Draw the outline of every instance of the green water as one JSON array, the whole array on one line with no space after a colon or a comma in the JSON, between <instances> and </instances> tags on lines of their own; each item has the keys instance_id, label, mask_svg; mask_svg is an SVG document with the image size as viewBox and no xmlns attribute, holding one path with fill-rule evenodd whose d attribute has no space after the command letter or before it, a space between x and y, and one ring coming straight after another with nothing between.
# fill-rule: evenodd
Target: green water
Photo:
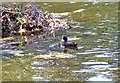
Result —
<instances>
[{"instance_id":1,"label":"green water","mask_svg":"<svg viewBox=\"0 0 120 83\"><path fill-rule=\"evenodd\" d=\"M106 78L102 80L104 81L105 79L110 80L112 80L111 79L115 81L119 79L117 73L119 72L117 71L118 65L118 54L117 50L118 40L117 41L118 36L117 32L118 28L118 3L104 3L106 2L99 3L93 4L95 3L84 3L82 2L70 4L71 3L49 3L45 4L41 3L37 2L39 3L32 3L36 6L39 7L45 11L52 13L52 12L57 13L72 12L79 9L85 9L85 11L76 13L72 13L68 16L62 17L62 19L68 19L70 15L71 16L74 22L79 22L80 26L76 28L69 29L62 31L58 31L55 38L53 37L48 37L44 40L39 40L38 36L33 37L29 35L29 41L32 41L32 44L27 46L23 46L23 45L16 47L9 47L11 46L2 47L1 54L2 52L2 80L5 81L58 81L86 81L95 76L98 76L98 74L101 74ZM75 37L79 39L74 40L70 40L76 42L78 45L78 50L68 49L66 53L65 53L60 49L49 48L49 46L55 43L63 42L61 40L61 39L63 35L68 35L69 39ZM71 58L67 57L68 58L57 57L59 58L53 57L55 58L35 58L36 56L41 55L49 55L52 54L55 56L65 55L66 56L68 54L74 57ZM6 41L9 42L18 41L22 41L20 36L14 36L16 40L10 41ZM18 54L18 50L23 52L19 53ZM107 64L102 63L100 64L99 62L104 62ZM13 51L15 51L15 53L9 53ZM91 64L88 62L92 62L94 63ZM97 62L96 64L93 62ZM7 51L4 50L9 50Z\"/></svg>"}]
</instances>

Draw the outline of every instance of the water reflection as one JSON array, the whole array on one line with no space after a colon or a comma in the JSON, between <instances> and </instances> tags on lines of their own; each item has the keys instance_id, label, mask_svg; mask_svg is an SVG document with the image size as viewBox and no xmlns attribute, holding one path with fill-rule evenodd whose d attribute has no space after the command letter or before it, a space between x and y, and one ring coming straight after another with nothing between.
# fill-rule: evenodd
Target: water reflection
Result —
<instances>
[{"instance_id":1,"label":"water reflection","mask_svg":"<svg viewBox=\"0 0 120 83\"><path fill-rule=\"evenodd\" d=\"M104 75L97 75L97 76L89 78L88 81L111 81L113 80L108 78Z\"/></svg>"}]
</instances>

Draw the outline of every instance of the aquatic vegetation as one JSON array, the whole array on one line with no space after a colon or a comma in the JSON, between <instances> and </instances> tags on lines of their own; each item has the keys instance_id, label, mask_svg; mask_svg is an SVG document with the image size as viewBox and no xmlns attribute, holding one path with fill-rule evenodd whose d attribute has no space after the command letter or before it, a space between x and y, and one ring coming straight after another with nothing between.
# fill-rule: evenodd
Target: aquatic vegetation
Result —
<instances>
[{"instance_id":1,"label":"aquatic vegetation","mask_svg":"<svg viewBox=\"0 0 120 83\"><path fill-rule=\"evenodd\" d=\"M41 35L41 37L47 36L52 34L53 37L55 37L55 32L61 29L66 29L70 27L70 23L68 21L64 21L61 19L58 18L66 16L69 14L67 13L61 13L59 14L44 12L33 5L29 4L25 4L23 5L15 3L14 3L10 5L12 6L11 7L9 6L7 7L3 5L1 11L2 9L1 13L2 31L3 32L2 35L3 39L4 37L8 37L13 34L19 34L23 36L28 35Z\"/></svg>"}]
</instances>

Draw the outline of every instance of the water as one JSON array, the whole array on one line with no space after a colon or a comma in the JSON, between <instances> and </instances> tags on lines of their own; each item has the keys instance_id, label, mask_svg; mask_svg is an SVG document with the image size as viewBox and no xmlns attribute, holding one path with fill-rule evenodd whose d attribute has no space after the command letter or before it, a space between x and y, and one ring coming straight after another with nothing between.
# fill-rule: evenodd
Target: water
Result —
<instances>
[{"instance_id":1,"label":"water","mask_svg":"<svg viewBox=\"0 0 120 83\"><path fill-rule=\"evenodd\" d=\"M100 3L96 2L92 3L81 3L73 2L67 3L34 3L35 5L39 7L41 6L51 13L53 12L61 15L55 16L64 20L68 19L69 15L71 16L74 22L72 26L74 28L70 29L62 30L57 32L55 38L51 37L47 37L47 38L43 40L39 40L39 36L30 36L28 37L29 43L24 45L23 45L19 43L23 39L19 36L14 36L13 38L5 39L4 40L0 39L0 47L2 48L0 52L0 58L2 58L2 77L3 81L115 81L119 79L118 76L118 52L117 29L117 11L118 7L117 3L104 3L106 2ZM67 40L72 41L78 43L78 50L72 49L68 49L64 53L64 47L59 48L59 43L63 42L61 39L63 35L66 35L70 38ZM14 43L18 43L18 45L11 45Z\"/></svg>"}]
</instances>

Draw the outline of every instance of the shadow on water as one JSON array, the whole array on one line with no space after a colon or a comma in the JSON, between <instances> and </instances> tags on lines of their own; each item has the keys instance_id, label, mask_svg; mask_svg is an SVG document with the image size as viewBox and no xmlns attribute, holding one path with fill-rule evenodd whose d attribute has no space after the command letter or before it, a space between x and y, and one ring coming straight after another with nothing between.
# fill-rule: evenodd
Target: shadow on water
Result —
<instances>
[{"instance_id":1,"label":"shadow on water","mask_svg":"<svg viewBox=\"0 0 120 83\"><path fill-rule=\"evenodd\" d=\"M57 12L57 13L61 12L63 16L64 11L65 12L72 12L70 15L75 23L76 22L78 23L71 25L72 27L71 29L61 30L57 32L56 33L56 37L49 36L42 40L41 41L39 36L28 36L27 39L28 43L23 43L24 38L23 38L19 36L15 36L11 38L5 39L0 39L0 58L2 58L2 69L3 67L2 77L3 81L115 81L119 79L118 76L118 53L117 49L118 39L117 41L118 35L116 34L117 30L117 3L107 3L103 2L105 3L60 3L62 4L56 3L34 3L37 7L41 6L50 12ZM59 47L59 43L63 42L62 38L63 34L68 36L68 40L71 41L78 43L77 50L73 49L70 49L64 50L64 47ZM68 16L64 16L60 18L63 19L68 19ZM81 13L79 9L83 9L85 10Z\"/></svg>"}]
</instances>

